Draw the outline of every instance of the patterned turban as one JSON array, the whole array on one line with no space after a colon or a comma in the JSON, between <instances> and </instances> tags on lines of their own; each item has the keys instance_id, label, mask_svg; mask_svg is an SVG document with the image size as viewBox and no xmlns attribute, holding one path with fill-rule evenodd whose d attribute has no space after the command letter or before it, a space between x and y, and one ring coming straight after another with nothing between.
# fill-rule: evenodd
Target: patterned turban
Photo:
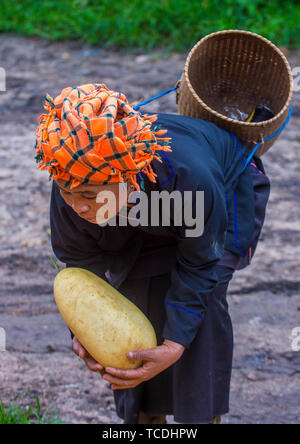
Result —
<instances>
[{"instance_id":1,"label":"patterned turban","mask_svg":"<svg viewBox=\"0 0 300 444\"><path fill-rule=\"evenodd\" d=\"M87 84L74 88L70 87L63 89L60 95L54 99L46 94L44 108L49 113L40 115L38 120L39 124L36 133L36 162L41 170L47 169L50 173L49 180L61 179L65 182L64 186L71 189L81 184L93 184L98 185L125 181L129 179L136 189L140 190L135 176L140 172L144 172L152 182L156 181L154 172L150 164L154 157L161 162L160 156L155 153L159 150L172 151L171 147L167 145L171 138L156 137L164 134L168 131L157 127L151 128L152 124L157 119L157 115L142 115L131 107L137 103L129 104L124 94L110 90L103 84Z\"/></svg>"}]
</instances>

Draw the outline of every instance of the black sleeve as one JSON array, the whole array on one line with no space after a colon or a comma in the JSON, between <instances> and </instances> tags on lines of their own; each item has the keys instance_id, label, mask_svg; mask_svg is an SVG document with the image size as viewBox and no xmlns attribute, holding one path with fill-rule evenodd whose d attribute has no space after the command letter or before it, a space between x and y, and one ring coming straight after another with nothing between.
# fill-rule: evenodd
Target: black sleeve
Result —
<instances>
[{"instance_id":1,"label":"black sleeve","mask_svg":"<svg viewBox=\"0 0 300 444\"><path fill-rule=\"evenodd\" d=\"M180 343L188 348L193 340L204 318L209 298L212 294L218 281L216 270L216 265L223 254L228 220L227 215L224 185L210 179L200 190L204 190L204 210L203 214L204 224L204 230L202 235L197 237L187 237L185 231L187 227L183 226L179 228L178 244L176 256L177 260L171 272L171 283L166 296L166 312L167 316L163 332L163 338ZM193 212L196 204L195 198L196 194L192 192Z\"/></svg>"},{"instance_id":2,"label":"black sleeve","mask_svg":"<svg viewBox=\"0 0 300 444\"><path fill-rule=\"evenodd\" d=\"M50 207L50 218L51 240L52 248L55 255L60 261L66 264L66 267L78 267L86 269L96 274L105 280L105 273L108 268L105 262L104 253L100 248L96 238L91 235L87 230L85 221L78 216L65 202L61 196L57 185L53 182ZM95 229L99 229L98 225Z\"/></svg>"},{"instance_id":3,"label":"black sleeve","mask_svg":"<svg viewBox=\"0 0 300 444\"><path fill-rule=\"evenodd\" d=\"M53 182L51 195L50 212L50 218L51 238L52 248L56 257L68 267L78 267L86 269L96 274L103 279L107 281L105 274L107 267L105 263L103 255L96 241L84 228L84 221L80 221L78 216L73 211L63 200L59 192L57 185ZM73 339L74 336L70 329L71 338Z\"/></svg>"}]
</instances>

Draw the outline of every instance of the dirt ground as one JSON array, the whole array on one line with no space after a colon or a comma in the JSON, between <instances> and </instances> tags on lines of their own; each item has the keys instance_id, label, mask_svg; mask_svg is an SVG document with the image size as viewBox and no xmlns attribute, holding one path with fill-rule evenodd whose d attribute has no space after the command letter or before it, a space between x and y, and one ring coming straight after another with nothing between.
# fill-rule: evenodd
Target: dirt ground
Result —
<instances>
[{"instance_id":1,"label":"dirt ground","mask_svg":"<svg viewBox=\"0 0 300 444\"><path fill-rule=\"evenodd\" d=\"M115 413L113 394L108 384L99 376L88 371L83 363L72 353L69 333L56 308L52 294L52 284L55 274L48 258L52 254L49 236L49 196L51 183L47 174L36 169L33 157L37 118L42 111L43 96L47 93L55 97L63 87L90 82L105 83L112 89L124 92L130 102L143 100L174 86L182 71L187 53L165 54L161 51L152 54L115 52L84 46L76 42L51 43L47 41L1 34L0 39L0 64L7 72L7 92L0 92L0 236L1 240L0 263L0 326L5 328L7 336L7 351L0 354L0 397L7 403L24 391L29 390L22 402L27 405L38 395L43 408L59 410L61 419L69 423L122 423ZM300 252L299 200L300 178L300 92L295 96L294 115L288 128L275 145L263 158L266 171L271 180L272 189L262 236L251 266L236 273L229 287L229 300L235 333L235 350L230 413L224 419L224 423L300 423L300 354L291 350L291 331L300 325L300 282L299 278ZM144 108L143 111L177 113L174 91ZM292 66L300 66L300 54L288 53Z\"/></svg>"}]
</instances>

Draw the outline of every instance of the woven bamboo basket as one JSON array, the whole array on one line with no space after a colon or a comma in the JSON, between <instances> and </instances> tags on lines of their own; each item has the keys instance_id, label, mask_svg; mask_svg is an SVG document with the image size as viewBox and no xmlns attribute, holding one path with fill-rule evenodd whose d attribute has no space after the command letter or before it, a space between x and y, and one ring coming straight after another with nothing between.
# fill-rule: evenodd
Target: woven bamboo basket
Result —
<instances>
[{"instance_id":1,"label":"woven bamboo basket","mask_svg":"<svg viewBox=\"0 0 300 444\"><path fill-rule=\"evenodd\" d=\"M288 117L292 101L293 89L293 79L290 66L285 56L274 44L265 38L251 32L235 30L229 30L214 33L207 36L198 42L189 52L182 77L178 84L176 99L179 114L199 118L210 121L235 135L252 149L256 144L277 132L283 125ZM236 120L236 112L241 116L249 116L257 105L267 105L276 116L269 120L258 123L250 123L240 120ZM271 147L278 137L262 143L256 154L260 157Z\"/></svg>"}]
</instances>

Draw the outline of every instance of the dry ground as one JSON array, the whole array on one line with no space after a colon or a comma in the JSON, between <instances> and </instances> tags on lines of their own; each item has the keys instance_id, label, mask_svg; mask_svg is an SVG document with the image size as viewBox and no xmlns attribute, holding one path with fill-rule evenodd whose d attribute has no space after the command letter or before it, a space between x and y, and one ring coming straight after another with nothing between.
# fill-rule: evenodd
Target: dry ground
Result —
<instances>
[{"instance_id":1,"label":"dry ground","mask_svg":"<svg viewBox=\"0 0 300 444\"><path fill-rule=\"evenodd\" d=\"M42 99L46 92L55 97L63 87L90 82L106 83L111 89L123 91L131 102L148 98L174 85L183 69L186 54L166 54L157 52L150 56L141 53L129 54L86 47L74 42L52 43L42 40L0 35L0 65L7 71L7 92L0 94L0 236L1 240L0 263L0 326L7 330L7 351L0 354L0 397L7 403L25 390L30 390L22 402L30 404L38 394L43 408L57 409L64 421L72 423L121 423L121 419L116 416L112 393L106 382L86 369L84 365L71 351L69 334L57 311L52 295L52 283L55 273L49 261L51 250L49 239L49 200L50 184L46 174L36 170L33 158L37 117L42 111ZM298 423L300 415L300 354L291 351L291 330L300 325L300 282L299 278L300 252L299 200L300 136L300 93L295 98L295 111L291 124L273 148L262 159L273 186L261 239L251 267L236 273L229 289L229 299L235 332L235 352L232 385L231 412L224 420L228 423ZM177 112L174 92L143 109L150 112ZM293 66L300 66L300 54L287 54Z\"/></svg>"}]
</instances>

